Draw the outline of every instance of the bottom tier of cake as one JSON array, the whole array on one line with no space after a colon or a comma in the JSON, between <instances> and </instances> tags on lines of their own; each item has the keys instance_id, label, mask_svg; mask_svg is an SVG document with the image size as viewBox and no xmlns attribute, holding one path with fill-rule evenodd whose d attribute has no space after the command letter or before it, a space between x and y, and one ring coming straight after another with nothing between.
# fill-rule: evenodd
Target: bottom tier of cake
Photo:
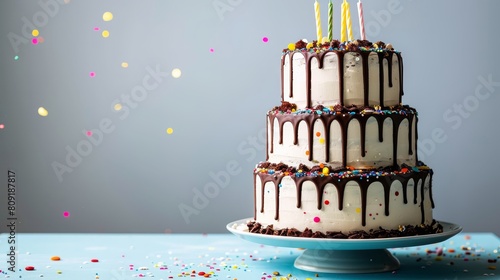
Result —
<instances>
[{"instance_id":1,"label":"bottom tier of cake","mask_svg":"<svg viewBox=\"0 0 500 280\"><path fill-rule=\"evenodd\" d=\"M423 229L432 232L436 230L432 213L434 206L432 195L432 170L421 163L416 167L404 166L395 170L352 170L332 171L322 166L317 166L310 169L304 166L294 167L266 162L258 165L254 172L254 198L255 204L254 223L248 227L254 231L272 230L274 234L287 235L283 231L310 232L325 235L335 233L347 236L351 232L395 231L399 232L412 231L416 234L422 234Z\"/></svg>"}]
</instances>

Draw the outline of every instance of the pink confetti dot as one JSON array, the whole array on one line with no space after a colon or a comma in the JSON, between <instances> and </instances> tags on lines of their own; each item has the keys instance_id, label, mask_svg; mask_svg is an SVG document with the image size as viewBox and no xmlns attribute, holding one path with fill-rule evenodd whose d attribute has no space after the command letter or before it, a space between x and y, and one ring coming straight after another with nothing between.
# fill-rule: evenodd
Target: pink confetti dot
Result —
<instances>
[{"instance_id":1,"label":"pink confetti dot","mask_svg":"<svg viewBox=\"0 0 500 280\"><path fill-rule=\"evenodd\" d=\"M320 218L318 217L314 217L313 221L316 223L319 223L320 222Z\"/></svg>"},{"instance_id":2,"label":"pink confetti dot","mask_svg":"<svg viewBox=\"0 0 500 280\"><path fill-rule=\"evenodd\" d=\"M90 137L90 135L91 137L93 133L92 132L92 131L88 131L87 130L86 135Z\"/></svg>"},{"instance_id":3,"label":"pink confetti dot","mask_svg":"<svg viewBox=\"0 0 500 280\"><path fill-rule=\"evenodd\" d=\"M37 38L33 38L32 40L32 44L35 45L39 44L38 43L38 39Z\"/></svg>"},{"instance_id":4,"label":"pink confetti dot","mask_svg":"<svg viewBox=\"0 0 500 280\"><path fill-rule=\"evenodd\" d=\"M0 129L4 129L5 127L6 126L2 123L1 125L0 123Z\"/></svg>"},{"instance_id":5,"label":"pink confetti dot","mask_svg":"<svg viewBox=\"0 0 500 280\"><path fill-rule=\"evenodd\" d=\"M269 41L268 37L263 37L262 40L265 44L266 43Z\"/></svg>"},{"instance_id":6,"label":"pink confetti dot","mask_svg":"<svg viewBox=\"0 0 500 280\"><path fill-rule=\"evenodd\" d=\"M212 54L215 50L213 48L210 48L209 50Z\"/></svg>"},{"instance_id":7,"label":"pink confetti dot","mask_svg":"<svg viewBox=\"0 0 500 280\"><path fill-rule=\"evenodd\" d=\"M99 31L101 29L98 27L94 27L93 31L94 30L95 31Z\"/></svg>"},{"instance_id":8,"label":"pink confetti dot","mask_svg":"<svg viewBox=\"0 0 500 280\"><path fill-rule=\"evenodd\" d=\"M90 77L95 77L96 73L95 75L95 72L91 72L89 73Z\"/></svg>"},{"instance_id":9,"label":"pink confetti dot","mask_svg":"<svg viewBox=\"0 0 500 280\"><path fill-rule=\"evenodd\" d=\"M63 212L63 216L67 218L71 215L70 214L68 211L64 211L66 212Z\"/></svg>"}]
</instances>

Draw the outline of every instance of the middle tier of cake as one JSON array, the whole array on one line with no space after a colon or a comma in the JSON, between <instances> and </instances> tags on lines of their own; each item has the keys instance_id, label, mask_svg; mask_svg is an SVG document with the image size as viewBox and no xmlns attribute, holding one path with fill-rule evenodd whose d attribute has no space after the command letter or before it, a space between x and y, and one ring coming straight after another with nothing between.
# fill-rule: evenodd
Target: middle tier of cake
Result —
<instances>
[{"instance_id":1,"label":"middle tier of cake","mask_svg":"<svg viewBox=\"0 0 500 280\"><path fill-rule=\"evenodd\" d=\"M411 166L415 166L417 162L416 150L417 146L417 111L409 106L396 106L386 109L366 107L362 108L328 107L318 106L313 109L296 109L293 104L284 102L282 106L269 111L267 115L267 161L275 163L282 163L293 166L301 164L312 166L318 163L323 163L333 168L345 168L368 169L405 164Z\"/></svg>"}]
</instances>

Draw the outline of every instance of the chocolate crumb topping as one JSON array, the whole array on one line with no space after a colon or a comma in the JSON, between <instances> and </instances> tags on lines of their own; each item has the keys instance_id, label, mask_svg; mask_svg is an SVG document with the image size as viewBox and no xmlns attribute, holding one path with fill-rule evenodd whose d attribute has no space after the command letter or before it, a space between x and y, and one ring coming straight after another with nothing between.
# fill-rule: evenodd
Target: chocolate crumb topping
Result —
<instances>
[{"instance_id":1,"label":"chocolate crumb topping","mask_svg":"<svg viewBox=\"0 0 500 280\"><path fill-rule=\"evenodd\" d=\"M295 43L295 48L297 49L301 49L306 48L307 44L307 43L302 40L300 40Z\"/></svg>"},{"instance_id":2,"label":"chocolate crumb topping","mask_svg":"<svg viewBox=\"0 0 500 280\"><path fill-rule=\"evenodd\" d=\"M248 230L252 233L294 237L320 238L333 239L364 239L385 238L402 237L422 235L441 233L443 232L443 226L434 219L430 225L412 225L400 226L399 230L392 229L392 230L381 228L374 230L372 229L367 231L361 230L345 233L338 231L328 231L325 233L319 231L313 232L311 229L307 228L302 231L300 231L295 228L274 229L273 225L268 225L267 227L263 227L260 223L253 221L247 223Z\"/></svg>"},{"instance_id":3,"label":"chocolate crumb topping","mask_svg":"<svg viewBox=\"0 0 500 280\"><path fill-rule=\"evenodd\" d=\"M285 101L282 101L282 104L279 106L274 107L272 110L274 111L287 112L291 112L297 109L297 105L296 104Z\"/></svg>"}]
</instances>

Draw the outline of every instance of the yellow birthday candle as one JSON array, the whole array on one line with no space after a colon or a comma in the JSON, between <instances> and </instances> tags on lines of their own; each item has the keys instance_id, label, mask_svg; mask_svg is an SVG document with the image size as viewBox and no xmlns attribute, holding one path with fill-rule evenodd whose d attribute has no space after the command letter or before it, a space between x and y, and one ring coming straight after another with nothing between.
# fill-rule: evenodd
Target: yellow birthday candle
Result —
<instances>
[{"instance_id":1,"label":"yellow birthday candle","mask_svg":"<svg viewBox=\"0 0 500 280\"><path fill-rule=\"evenodd\" d=\"M346 0L344 0L344 1L341 6L341 37L340 35L341 42L343 42L347 41L346 28Z\"/></svg>"},{"instance_id":2,"label":"yellow birthday candle","mask_svg":"<svg viewBox=\"0 0 500 280\"><path fill-rule=\"evenodd\" d=\"M349 41L353 41L354 40L353 36L352 27L352 23L350 9L350 5L346 0L346 22L348 34Z\"/></svg>"},{"instance_id":3,"label":"yellow birthday candle","mask_svg":"<svg viewBox=\"0 0 500 280\"><path fill-rule=\"evenodd\" d=\"M316 25L317 37L318 44L321 44L323 36L322 35L321 23L320 16L320 7L318 2L316 0L314 5L315 11Z\"/></svg>"}]
</instances>

